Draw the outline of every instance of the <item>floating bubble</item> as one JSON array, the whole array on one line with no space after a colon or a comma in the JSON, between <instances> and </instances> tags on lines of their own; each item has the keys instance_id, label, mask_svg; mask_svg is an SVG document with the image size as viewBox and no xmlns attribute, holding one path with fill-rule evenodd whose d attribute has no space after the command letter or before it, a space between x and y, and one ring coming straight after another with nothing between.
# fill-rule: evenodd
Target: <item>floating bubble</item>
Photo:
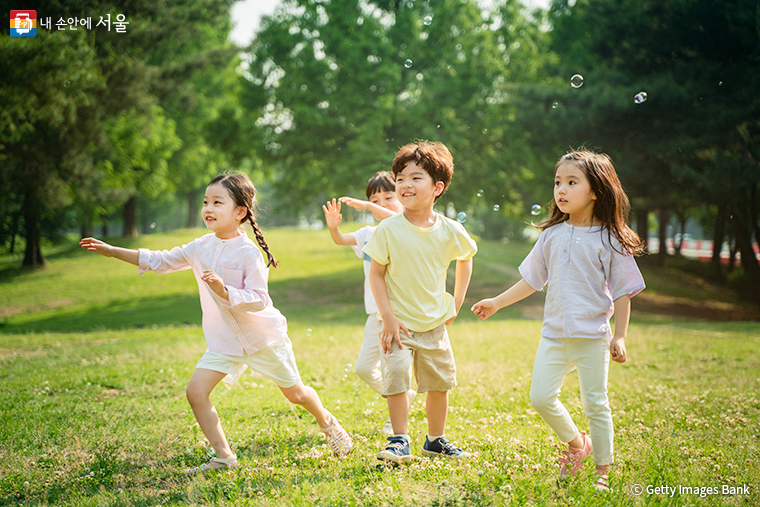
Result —
<instances>
[{"instance_id":1,"label":"floating bubble","mask_svg":"<svg viewBox=\"0 0 760 507\"><path fill-rule=\"evenodd\" d=\"M537 204L534 204L531 208L531 215L536 216L540 214L541 210L541 206Z\"/></svg>"},{"instance_id":2,"label":"floating bubble","mask_svg":"<svg viewBox=\"0 0 760 507\"><path fill-rule=\"evenodd\" d=\"M407 68L407 69L412 67L413 63L411 59L406 59L404 63L405 68Z\"/></svg>"},{"instance_id":3,"label":"floating bubble","mask_svg":"<svg viewBox=\"0 0 760 507\"><path fill-rule=\"evenodd\" d=\"M553 102L552 106L550 106L554 109L558 108L559 107L559 103L557 102Z\"/></svg>"},{"instance_id":4,"label":"floating bubble","mask_svg":"<svg viewBox=\"0 0 760 507\"><path fill-rule=\"evenodd\" d=\"M648 97L646 92L642 91L635 95L634 100L635 104L640 104L646 101Z\"/></svg>"},{"instance_id":5,"label":"floating bubble","mask_svg":"<svg viewBox=\"0 0 760 507\"><path fill-rule=\"evenodd\" d=\"M464 223L467 219L467 217L466 213L462 212L459 212L456 217L458 222L460 223Z\"/></svg>"},{"instance_id":6,"label":"floating bubble","mask_svg":"<svg viewBox=\"0 0 760 507\"><path fill-rule=\"evenodd\" d=\"M584 80L583 76L579 74L576 74L571 77L571 86L574 88L579 88L583 85L584 81Z\"/></svg>"},{"instance_id":7,"label":"floating bubble","mask_svg":"<svg viewBox=\"0 0 760 507\"><path fill-rule=\"evenodd\" d=\"M500 206L497 204L496 203L493 207L493 210L498 212L500 210Z\"/></svg>"},{"instance_id":8,"label":"floating bubble","mask_svg":"<svg viewBox=\"0 0 760 507\"><path fill-rule=\"evenodd\" d=\"M312 328L311 330L310 328L306 330L306 334L307 336L311 336L312 334Z\"/></svg>"},{"instance_id":9,"label":"floating bubble","mask_svg":"<svg viewBox=\"0 0 760 507\"><path fill-rule=\"evenodd\" d=\"M67 88L69 87L71 83L68 80L64 82L64 87Z\"/></svg>"},{"instance_id":10,"label":"floating bubble","mask_svg":"<svg viewBox=\"0 0 760 507\"><path fill-rule=\"evenodd\" d=\"M482 197L484 194L484 190L480 189L479 191L478 189L477 195L478 197Z\"/></svg>"},{"instance_id":11,"label":"floating bubble","mask_svg":"<svg viewBox=\"0 0 760 507\"><path fill-rule=\"evenodd\" d=\"M156 223L154 222L152 222L149 227L151 228L149 229L155 229L156 227Z\"/></svg>"},{"instance_id":12,"label":"floating bubble","mask_svg":"<svg viewBox=\"0 0 760 507\"><path fill-rule=\"evenodd\" d=\"M433 20L432 16L428 15L423 18L423 23L425 26L429 26L431 25Z\"/></svg>"}]
</instances>

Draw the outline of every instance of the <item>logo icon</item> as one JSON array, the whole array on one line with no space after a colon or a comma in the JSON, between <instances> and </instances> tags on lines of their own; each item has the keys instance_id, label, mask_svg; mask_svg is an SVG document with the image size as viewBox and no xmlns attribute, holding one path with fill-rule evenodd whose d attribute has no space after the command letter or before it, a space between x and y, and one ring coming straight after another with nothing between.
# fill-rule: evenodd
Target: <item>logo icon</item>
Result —
<instances>
[{"instance_id":1,"label":"logo icon","mask_svg":"<svg viewBox=\"0 0 760 507\"><path fill-rule=\"evenodd\" d=\"M35 10L10 10L10 35L13 37L35 37L37 32L37 15Z\"/></svg>"}]
</instances>

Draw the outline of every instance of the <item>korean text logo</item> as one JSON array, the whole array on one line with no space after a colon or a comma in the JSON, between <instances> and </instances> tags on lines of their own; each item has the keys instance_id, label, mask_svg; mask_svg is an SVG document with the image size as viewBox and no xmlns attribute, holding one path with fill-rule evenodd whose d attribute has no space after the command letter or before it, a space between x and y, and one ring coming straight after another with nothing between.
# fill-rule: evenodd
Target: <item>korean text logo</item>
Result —
<instances>
[{"instance_id":1,"label":"korean text logo","mask_svg":"<svg viewBox=\"0 0 760 507\"><path fill-rule=\"evenodd\" d=\"M10 35L13 37L36 37L37 31L37 14L35 10L10 10Z\"/></svg>"}]
</instances>

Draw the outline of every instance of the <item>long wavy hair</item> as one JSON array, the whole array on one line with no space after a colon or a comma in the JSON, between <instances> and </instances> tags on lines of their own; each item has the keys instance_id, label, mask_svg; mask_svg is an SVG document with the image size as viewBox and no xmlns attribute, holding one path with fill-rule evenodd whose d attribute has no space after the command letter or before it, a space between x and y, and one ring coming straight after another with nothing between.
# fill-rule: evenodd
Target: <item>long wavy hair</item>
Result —
<instances>
[{"instance_id":1,"label":"long wavy hair","mask_svg":"<svg viewBox=\"0 0 760 507\"><path fill-rule=\"evenodd\" d=\"M555 166L555 173L562 164L572 163L579 167L588 179L592 191L596 197L594 203L593 216L602 223L602 231L606 230L609 242L612 247L611 236L616 237L625 253L637 256L643 254L645 250L645 244L633 230L627 224L630 207L630 202L621 184L610 158L605 154L598 154L588 150L582 149L570 152L560 158ZM550 205L549 219L535 226L542 231L549 227L569 220L569 215L562 212L557 206L553 199Z\"/></svg>"},{"instance_id":2,"label":"long wavy hair","mask_svg":"<svg viewBox=\"0 0 760 507\"><path fill-rule=\"evenodd\" d=\"M234 201L236 206L244 207L248 210L242 222L248 221L251 224L254 234L259 245L265 253L268 260L267 267L272 265L277 269L278 263L271 253L262 233L256 222L254 211L255 193L255 188L249 177L243 173L235 172L226 172L215 177L208 185L220 183L227 189L229 194Z\"/></svg>"}]
</instances>

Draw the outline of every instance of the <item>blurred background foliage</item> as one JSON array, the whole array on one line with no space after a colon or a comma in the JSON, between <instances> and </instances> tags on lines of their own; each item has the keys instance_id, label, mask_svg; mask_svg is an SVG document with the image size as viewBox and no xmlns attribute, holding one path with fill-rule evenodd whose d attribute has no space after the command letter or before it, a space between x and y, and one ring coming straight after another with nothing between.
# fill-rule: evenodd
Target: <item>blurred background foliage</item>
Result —
<instances>
[{"instance_id":1,"label":"blurred background foliage","mask_svg":"<svg viewBox=\"0 0 760 507\"><path fill-rule=\"evenodd\" d=\"M199 224L198 212L205 183L218 172L233 168L249 173L258 187L265 226L319 221L321 202L338 195L363 196L367 178L377 170L388 169L397 148L415 138L443 141L453 151L456 167L453 184L438 206L442 213L466 212L468 229L483 237L519 240L527 222L544 219L530 214L531 206L550 202L554 163L567 150L584 146L611 154L633 204L631 220L642 237L658 236L664 245L669 224L681 227L690 219L717 245L710 269L714 278L741 277L749 294L760 302L760 269L752 248L760 236L758 193L760 179L760 7L756 0L576 0L554 0L548 9L526 8L517 0L497 0L486 10L475 0L283 0L272 15L264 17L248 48L229 43L231 0L191 0L187 2L133 1L123 5L84 0L68 2L28 2L23 6L53 20L52 30L39 27L35 38L11 38L7 21L0 33L0 240L4 252L24 251L22 265L44 265L43 239L54 241L66 233L131 236ZM102 16L124 14L129 22L125 34L99 27L57 30L58 18ZM718 253L725 241L731 246L731 263L722 267ZM3 1L2 16L19 6ZM584 76L581 87L570 83L575 73ZM665 248L651 261L664 262Z\"/></svg>"}]
</instances>

